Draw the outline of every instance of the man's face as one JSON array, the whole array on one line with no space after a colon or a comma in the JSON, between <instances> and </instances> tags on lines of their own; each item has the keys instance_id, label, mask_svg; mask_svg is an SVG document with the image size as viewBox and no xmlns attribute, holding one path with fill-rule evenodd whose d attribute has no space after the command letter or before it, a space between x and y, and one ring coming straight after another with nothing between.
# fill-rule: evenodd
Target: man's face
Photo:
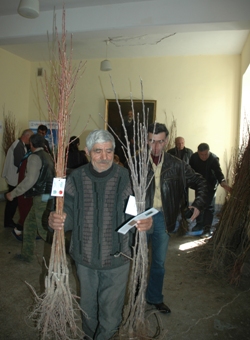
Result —
<instances>
[{"instance_id":1,"label":"man's face","mask_svg":"<svg viewBox=\"0 0 250 340\"><path fill-rule=\"evenodd\" d=\"M23 138L23 140L24 144L28 145L29 143L30 136L34 133L32 133L25 135Z\"/></svg>"},{"instance_id":2,"label":"man's face","mask_svg":"<svg viewBox=\"0 0 250 340\"><path fill-rule=\"evenodd\" d=\"M184 138L177 138L175 142L176 146L177 149L179 150L183 150L185 146L185 142Z\"/></svg>"},{"instance_id":3,"label":"man's face","mask_svg":"<svg viewBox=\"0 0 250 340\"><path fill-rule=\"evenodd\" d=\"M45 136L47 132L44 130L40 130L40 129L36 132L39 134L43 136L44 137Z\"/></svg>"},{"instance_id":4,"label":"man's face","mask_svg":"<svg viewBox=\"0 0 250 340\"><path fill-rule=\"evenodd\" d=\"M97 172L102 172L108 170L112 165L114 157L114 152L112 142L106 142L102 143L97 143L95 144L90 152L89 153L86 147L85 151L90 157L91 162L94 168Z\"/></svg>"},{"instance_id":5,"label":"man's face","mask_svg":"<svg viewBox=\"0 0 250 340\"><path fill-rule=\"evenodd\" d=\"M30 141L29 143L30 149L33 153L35 149L36 148L34 148L32 143Z\"/></svg>"},{"instance_id":6,"label":"man's face","mask_svg":"<svg viewBox=\"0 0 250 340\"><path fill-rule=\"evenodd\" d=\"M128 113L128 121L132 121L133 119L133 113L134 112L130 111Z\"/></svg>"},{"instance_id":7,"label":"man's face","mask_svg":"<svg viewBox=\"0 0 250 340\"><path fill-rule=\"evenodd\" d=\"M202 161L206 161L208 158L210 153L209 150L201 151L198 150L198 153L199 157Z\"/></svg>"},{"instance_id":8,"label":"man's face","mask_svg":"<svg viewBox=\"0 0 250 340\"><path fill-rule=\"evenodd\" d=\"M148 144L151 149L151 154L154 156L160 156L161 154L168 142L168 139L165 132L157 133L159 134L154 134L149 132L148 135Z\"/></svg>"}]
</instances>

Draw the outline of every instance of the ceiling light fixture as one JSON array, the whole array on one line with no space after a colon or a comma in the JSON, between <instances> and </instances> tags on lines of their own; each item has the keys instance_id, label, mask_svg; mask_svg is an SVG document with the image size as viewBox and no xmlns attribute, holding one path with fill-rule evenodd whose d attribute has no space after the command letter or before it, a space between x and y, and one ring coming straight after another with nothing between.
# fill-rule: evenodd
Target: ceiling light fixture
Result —
<instances>
[{"instance_id":1,"label":"ceiling light fixture","mask_svg":"<svg viewBox=\"0 0 250 340\"><path fill-rule=\"evenodd\" d=\"M31 19L35 18L39 16L39 0L21 0L17 11L20 15L26 18L30 18Z\"/></svg>"},{"instance_id":2,"label":"ceiling light fixture","mask_svg":"<svg viewBox=\"0 0 250 340\"><path fill-rule=\"evenodd\" d=\"M104 41L106 42L106 59L101 62L100 66L100 70L103 71L108 71L112 70L111 64L109 60L107 58L107 50L108 48L109 40Z\"/></svg>"}]
</instances>

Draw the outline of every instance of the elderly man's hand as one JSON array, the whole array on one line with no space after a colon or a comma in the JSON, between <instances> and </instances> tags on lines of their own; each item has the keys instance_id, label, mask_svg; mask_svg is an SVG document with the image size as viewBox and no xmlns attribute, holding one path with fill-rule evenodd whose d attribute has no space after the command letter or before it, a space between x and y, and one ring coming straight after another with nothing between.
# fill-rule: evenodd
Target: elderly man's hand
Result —
<instances>
[{"instance_id":1,"label":"elderly man's hand","mask_svg":"<svg viewBox=\"0 0 250 340\"><path fill-rule=\"evenodd\" d=\"M13 199L11 195L11 192L8 192L8 194L7 192L5 196L8 201L13 201Z\"/></svg>"},{"instance_id":2,"label":"elderly man's hand","mask_svg":"<svg viewBox=\"0 0 250 340\"><path fill-rule=\"evenodd\" d=\"M64 224L66 217L66 213L64 213L61 215L55 212L51 212L49 216L48 223L51 228L55 230L62 230L64 228Z\"/></svg>"},{"instance_id":3,"label":"elderly man's hand","mask_svg":"<svg viewBox=\"0 0 250 340\"><path fill-rule=\"evenodd\" d=\"M138 220L136 224L136 228L140 231L146 231L150 229L152 225L153 221L152 217L150 217L142 220Z\"/></svg>"}]
</instances>

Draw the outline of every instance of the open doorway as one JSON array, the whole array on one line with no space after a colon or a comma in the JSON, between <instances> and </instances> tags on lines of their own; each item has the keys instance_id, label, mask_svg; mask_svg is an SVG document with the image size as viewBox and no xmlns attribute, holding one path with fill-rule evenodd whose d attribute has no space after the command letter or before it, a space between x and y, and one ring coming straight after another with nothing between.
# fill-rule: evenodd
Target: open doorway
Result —
<instances>
[{"instance_id":1,"label":"open doorway","mask_svg":"<svg viewBox=\"0 0 250 340\"><path fill-rule=\"evenodd\" d=\"M239 145L241 146L242 143L244 138L249 135L248 134L248 129L250 125L250 64L243 76L242 81L242 90L241 107L240 124Z\"/></svg>"}]
</instances>

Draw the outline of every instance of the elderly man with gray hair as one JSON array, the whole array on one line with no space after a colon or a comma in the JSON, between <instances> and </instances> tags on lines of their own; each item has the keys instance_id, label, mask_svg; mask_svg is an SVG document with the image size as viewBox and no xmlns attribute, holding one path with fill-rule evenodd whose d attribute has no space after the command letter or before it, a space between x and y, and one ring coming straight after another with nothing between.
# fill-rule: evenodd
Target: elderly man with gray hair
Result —
<instances>
[{"instance_id":1,"label":"elderly man with gray hair","mask_svg":"<svg viewBox=\"0 0 250 340\"><path fill-rule=\"evenodd\" d=\"M27 145L29 145L29 139L32 134L33 136L33 132L31 129L27 129L22 132L21 137L16 140L10 147L8 150L5 161L2 176L6 181L8 185L8 192L12 191L16 187L18 183L18 169L22 159L27 151ZM18 204L17 198L13 199L15 200L10 201L6 201L4 216L4 227L8 227L15 228L16 225L13 220Z\"/></svg>"},{"instance_id":2,"label":"elderly man with gray hair","mask_svg":"<svg viewBox=\"0 0 250 340\"><path fill-rule=\"evenodd\" d=\"M65 191L64 210L65 214L62 216L54 212L50 214L49 221L50 228L57 229L72 230L70 253L75 261L81 290L81 307L88 317L83 316L83 330L87 337L98 340L109 339L117 332L122 318L122 312L129 270L129 258L131 254L130 234L122 235L116 231L124 222L126 217L124 212L126 207L126 202L132 191L128 170L118 165L113 162L115 145L114 137L107 130L95 130L87 136L85 150L90 159L89 163L74 170L67 179ZM151 228L152 218L138 221L136 226L139 231L145 231Z\"/></svg>"}]
</instances>

